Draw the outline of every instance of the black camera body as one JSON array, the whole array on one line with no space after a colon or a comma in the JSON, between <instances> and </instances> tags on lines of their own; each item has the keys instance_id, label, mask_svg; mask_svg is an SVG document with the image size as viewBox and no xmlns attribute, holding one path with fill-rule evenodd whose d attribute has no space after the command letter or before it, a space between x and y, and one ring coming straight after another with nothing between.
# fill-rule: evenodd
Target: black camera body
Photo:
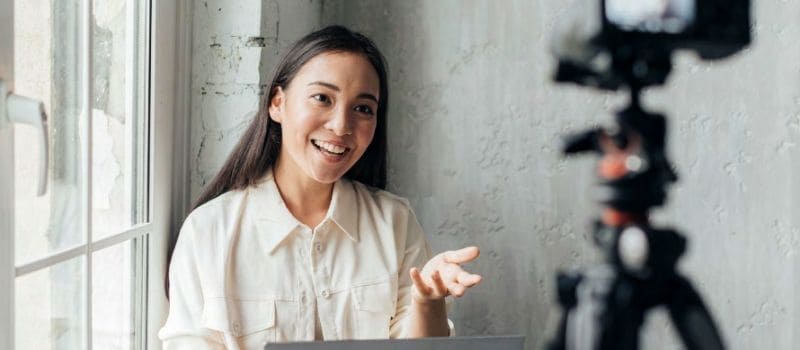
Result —
<instances>
[{"instance_id":1,"label":"black camera body","mask_svg":"<svg viewBox=\"0 0 800 350\"><path fill-rule=\"evenodd\" d=\"M559 62L555 80L610 90L616 90L623 86L643 87L663 84L671 69L671 52L678 50L687 50L697 53L703 60L713 60L728 57L748 46L751 41L750 0L587 0L585 11L575 18L582 23L562 32L556 39L555 49Z\"/></svg>"}]
</instances>

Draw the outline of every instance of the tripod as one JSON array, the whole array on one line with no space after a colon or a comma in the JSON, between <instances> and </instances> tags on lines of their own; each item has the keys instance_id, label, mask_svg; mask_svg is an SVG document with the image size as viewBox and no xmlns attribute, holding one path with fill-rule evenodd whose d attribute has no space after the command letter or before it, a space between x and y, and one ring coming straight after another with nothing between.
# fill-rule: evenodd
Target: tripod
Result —
<instances>
[{"instance_id":1,"label":"tripod","mask_svg":"<svg viewBox=\"0 0 800 350\"><path fill-rule=\"evenodd\" d=\"M594 225L593 238L604 257L604 262L578 273L560 273L557 278L558 296L563 313L556 338L548 345L550 350L638 349L639 332L646 313L656 306L665 306L687 349L724 349L724 345L710 314L691 282L675 270L676 262L685 251L686 239L675 230L650 227L649 210L664 203L668 186L676 181L677 177L665 155L666 120L664 116L644 111L640 104L640 87L634 84L630 89L630 104L616 114L616 127L612 129L596 128L568 137L563 152L567 154L594 152L601 156L597 170L602 191L598 200L604 205L603 213Z\"/></svg>"}]
</instances>

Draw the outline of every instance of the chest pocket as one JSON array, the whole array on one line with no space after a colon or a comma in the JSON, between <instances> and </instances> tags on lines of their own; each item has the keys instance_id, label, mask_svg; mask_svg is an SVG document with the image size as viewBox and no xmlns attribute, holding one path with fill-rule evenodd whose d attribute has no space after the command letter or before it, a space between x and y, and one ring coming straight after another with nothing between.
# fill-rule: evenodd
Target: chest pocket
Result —
<instances>
[{"instance_id":1,"label":"chest pocket","mask_svg":"<svg viewBox=\"0 0 800 350\"><path fill-rule=\"evenodd\" d=\"M363 339L383 339L389 337L389 327L392 318L395 314L397 299L397 283L396 279L387 280L385 281L352 287L351 291L354 302L354 334L356 338Z\"/></svg>"},{"instance_id":2,"label":"chest pocket","mask_svg":"<svg viewBox=\"0 0 800 350\"><path fill-rule=\"evenodd\" d=\"M204 301L203 320L204 327L232 335L240 349L262 349L266 343L276 342L276 312L275 301L270 299L258 300L241 300L229 298L209 298Z\"/></svg>"}]
</instances>

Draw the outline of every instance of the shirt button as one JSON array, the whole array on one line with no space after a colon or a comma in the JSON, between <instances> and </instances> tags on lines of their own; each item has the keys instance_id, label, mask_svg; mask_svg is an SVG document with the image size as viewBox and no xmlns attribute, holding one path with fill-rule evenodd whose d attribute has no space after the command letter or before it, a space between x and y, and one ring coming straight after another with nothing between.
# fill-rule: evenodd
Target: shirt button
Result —
<instances>
[{"instance_id":1,"label":"shirt button","mask_svg":"<svg viewBox=\"0 0 800 350\"><path fill-rule=\"evenodd\" d=\"M329 290L326 289L321 291L321 296L326 299L330 297L330 293Z\"/></svg>"},{"instance_id":2,"label":"shirt button","mask_svg":"<svg viewBox=\"0 0 800 350\"><path fill-rule=\"evenodd\" d=\"M238 334L240 332L240 328L241 328L239 323L238 322L234 322L233 324L233 328L234 332Z\"/></svg>"},{"instance_id":3,"label":"shirt button","mask_svg":"<svg viewBox=\"0 0 800 350\"><path fill-rule=\"evenodd\" d=\"M321 243L317 243L314 248L317 253L321 253L323 249L323 247Z\"/></svg>"}]
</instances>

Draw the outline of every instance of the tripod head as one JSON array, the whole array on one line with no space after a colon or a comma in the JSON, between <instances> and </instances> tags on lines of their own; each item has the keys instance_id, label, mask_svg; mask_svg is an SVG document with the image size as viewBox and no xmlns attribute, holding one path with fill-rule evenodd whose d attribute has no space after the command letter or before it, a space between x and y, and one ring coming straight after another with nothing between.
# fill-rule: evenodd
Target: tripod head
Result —
<instances>
[{"instance_id":1,"label":"tripod head","mask_svg":"<svg viewBox=\"0 0 800 350\"><path fill-rule=\"evenodd\" d=\"M621 215L642 221L649 209L665 203L667 187L678 179L664 152L666 135L666 121L665 116L645 111L639 102L642 88L664 84L671 70L671 54L677 50L687 50L697 53L703 60L715 60L730 56L746 47L751 41L750 31L749 0L584 0L572 16L557 30L553 47L559 63L553 80L608 90L627 89L630 94L629 105L616 114L616 126L610 129L597 128L569 136L563 151L567 154L592 151L603 155L598 170L602 182L599 201L615 211L617 216ZM608 211L604 214L604 223L614 226L619 220L608 217L612 213Z\"/></svg>"},{"instance_id":2,"label":"tripod head","mask_svg":"<svg viewBox=\"0 0 800 350\"><path fill-rule=\"evenodd\" d=\"M618 212L638 216L645 216L650 208L661 205L665 202L668 186L676 181L677 177L665 154L666 126L666 118L661 115L644 111L640 105L637 90L632 90L630 104L616 114L616 128L595 128L566 137L563 150L565 154L592 152L602 155L598 168L598 173L601 181L598 201ZM614 227L616 220L604 217L605 223ZM646 221L642 218L632 221ZM603 216L611 214L607 211Z\"/></svg>"}]
</instances>

